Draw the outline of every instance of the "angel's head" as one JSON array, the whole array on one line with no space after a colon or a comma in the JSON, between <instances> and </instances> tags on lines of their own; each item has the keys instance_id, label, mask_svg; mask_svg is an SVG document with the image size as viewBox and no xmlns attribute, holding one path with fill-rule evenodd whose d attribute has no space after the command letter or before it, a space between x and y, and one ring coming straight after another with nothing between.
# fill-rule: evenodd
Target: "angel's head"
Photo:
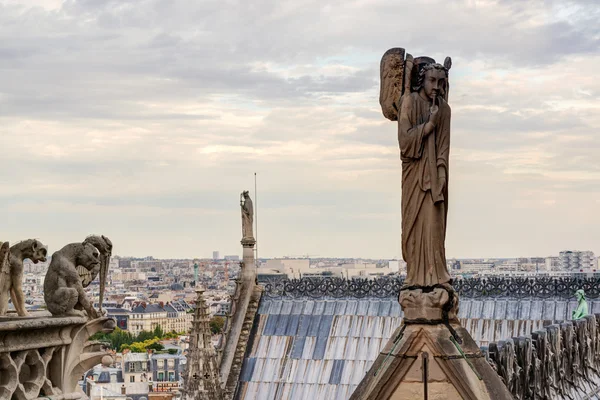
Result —
<instances>
[{"instance_id":1,"label":"angel's head","mask_svg":"<svg viewBox=\"0 0 600 400\"><path fill-rule=\"evenodd\" d=\"M416 91L423 91L428 98L433 99L439 95L443 96L447 87L448 71L443 65L435 63L431 63L422 67L419 72Z\"/></svg>"}]
</instances>

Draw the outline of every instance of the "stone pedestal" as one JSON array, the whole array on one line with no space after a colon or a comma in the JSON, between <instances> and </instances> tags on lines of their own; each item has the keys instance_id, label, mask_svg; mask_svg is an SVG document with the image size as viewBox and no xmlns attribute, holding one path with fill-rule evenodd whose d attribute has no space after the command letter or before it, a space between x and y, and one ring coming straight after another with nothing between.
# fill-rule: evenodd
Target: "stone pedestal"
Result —
<instances>
[{"instance_id":1,"label":"stone pedestal","mask_svg":"<svg viewBox=\"0 0 600 400\"><path fill-rule=\"evenodd\" d=\"M241 280L254 279L256 275L256 266L254 248L256 241L254 238L245 238L240 241L243 247L243 262Z\"/></svg>"},{"instance_id":2,"label":"stone pedestal","mask_svg":"<svg viewBox=\"0 0 600 400\"><path fill-rule=\"evenodd\" d=\"M511 400L512 396L497 374L491 367L478 347L467 331L461 325L456 316L458 309L458 298L450 285L401 291L400 302L405 318L401 326L397 329L351 397L352 400L449 399L459 399L478 400L492 399Z\"/></svg>"}]
</instances>

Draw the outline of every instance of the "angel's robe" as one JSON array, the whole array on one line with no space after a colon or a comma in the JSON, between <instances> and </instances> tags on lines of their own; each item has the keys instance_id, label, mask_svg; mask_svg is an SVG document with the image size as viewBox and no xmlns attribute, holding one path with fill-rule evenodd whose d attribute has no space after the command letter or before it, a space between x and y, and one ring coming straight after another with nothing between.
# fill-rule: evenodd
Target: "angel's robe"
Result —
<instances>
[{"instance_id":1,"label":"angel's robe","mask_svg":"<svg viewBox=\"0 0 600 400\"><path fill-rule=\"evenodd\" d=\"M445 240L448 204L448 177L450 134L450 108L446 102L440 101L439 108L440 117L439 122L432 133L424 138L424 128L430 114L430 103L422 98L417 91L403 96L398 121L398 135L402 165L402 247L403 257L407 264L407 277L404 285L430 286L450 282L451 278L447 270L445 252ZM445 168L445 182L438 180L438 168Z\"/></svg>"}]
</instances>

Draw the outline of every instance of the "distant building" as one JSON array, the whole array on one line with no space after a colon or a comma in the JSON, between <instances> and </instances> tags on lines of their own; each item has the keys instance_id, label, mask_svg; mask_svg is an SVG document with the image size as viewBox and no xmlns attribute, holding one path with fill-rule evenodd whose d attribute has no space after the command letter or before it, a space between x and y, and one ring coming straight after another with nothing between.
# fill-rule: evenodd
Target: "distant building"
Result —
<instances>
[{"instance_id":1,"label":"distant building","mask_svg":"<svg viewBox=\"0 0 600 400\"><path fill-rule=\"evenodd\" d=\"M213 302L210 306L211 315L212 314L215 316L224 316L228 315L231 311L231 304L230 302L226 300L222 300L222 301Z\"/></svg>"},{"instance_id":2,"label":"distant building","mask_svg":"<svg viewBox=\"0 0 600 400\"><path fill-rule=\"evenodd\" d=\"M487 272L493 269L495 265L493 262L488 262L466 261L460 261L460 273L478 273Z\"/></svg>"},{"instance_id":3,"label":"distant building","mask_svg":"<svg viewBox=\"0 0 600 400\"><path fill-rule=\"evenodd\" d=\"M227 261L233 261L237 262L240 261L240 257L237 255L227 255L223 258Z\"/></svg>"},{"instance_id":4,"label":"distant building","mask_svg":"<svg viewBox=\"0 0 600 400\"><path fill-rule=\"evenodd\" d=\"M138 271L152 272L156 272L158 273L163 272L164 266L162 261L158 260L145 260L143 261L138 261L136 264Z\"/></svg>"},{"instance_id":5,"label":"distant building","mask_svg":"<svg viewBox=\"0 0 600 400\"><path fill-rule=\"evenodd\" d=\"M89 396L90 400L123 400L134 399L138 400L149 399L170 399L180 390L181 372L185 358L179 355L164 354L136 353L124 353L121 360L110 367L99 365L86 373L84 377L83 391Z\"/></svg>"},{"instance_id":6,"label":"distant building","mask_svg":"<svg viewBox=\"0 0 600 400\"><path fill-rule=\"evenodd\" d=\"M129 331L133 334L138 334L142 331L152 331L159 325L164 332L187 332L191 327L193 319L193 313L187 311L193 310L189 304L182 300L163 304L159 303L155 304L138 303L131 311L129 315Z\"/></svg>"},{"instance_id":7,"label":"distant building","mask_svg":"<svg viewBox=\"0 0 600 400\"><path fill-rule=\"evenodd\" d=\"M180 389L180 374L181 370L180 365L183 357L179 355L161 354L152 355L151 363L154 385L153 391L158 392L173 392Z\"/></svg>"},{"instance_id":8,"label":"distant building","mask_svg":"<svg viewBox=\"0 0 600 400\"><path fill-rule=\"evenodd\" d=\"M399 260L390 260L388 263L388 267L391 272L398 272L400 271L400 267Z\"/></svg>"},{"instance_id":9,"label":"distant building","mask_svg":"<svg viewBox=\"0 0 600 400\"><path fill-rule=\"evenodd\" d=\"M547 257L545 260L545 270L547 271L551 271L556 269L560 267L559 257Z\"/></svg>"},{"instance_id":10,"label":"distant building","mask_svg":"<svg viewBox=\"0 0 600 400\"><path fill-rule=\"evenodd\" d=\"M147 382L152 380L148 369L149 353L133 353L129 352L123 355L122 363L123 367L123 374L124 382L129 383Z\"/></svg>"},{"instance_id":11,"label":"distant building","mask_svg":"<svg viewBox=\"0 0 600 400\"><path fill-rule=\"evenodd\" d=\"M596 269L596 260L592 251L574 251L568 250L566 251L561 251L559 254L559 264L561 269L566 270L575 271Z\"/></svg>"},{"instance_id":12,"label":"distant building","mask_svg":"<svg viewBox=\"0 0 600 400\"><path fill-rule=\"evenodd\" d=\"M447 268L451 271L456 270L460 270L461 268L461 263L459 260L455 259L451 259L447 260Z\"/></svg>"}]
</instances>

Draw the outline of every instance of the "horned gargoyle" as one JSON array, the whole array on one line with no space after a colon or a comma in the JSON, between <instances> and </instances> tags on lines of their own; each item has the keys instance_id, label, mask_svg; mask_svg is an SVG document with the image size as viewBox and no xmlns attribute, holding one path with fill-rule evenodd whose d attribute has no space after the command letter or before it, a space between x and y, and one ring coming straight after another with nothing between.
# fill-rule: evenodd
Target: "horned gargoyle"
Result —
<instances>
[{"instance_id":1,"label":"horned gargoyle","mask_svg":"<svg viewBox=\"0 0 600 400\"><path fill-rule=\"evenodd\" d=\"M89 243L96 247L99 250L100 254L99 284L100 288L99 293L99 310L102 315L102 307L108 271L113 246L109 238L103 235L99 236L95 235L91 235L84 240L84 244ZM90 275L91 280L88 282L83 282L83 286L86 287L93 281L98 273L98 271L96 271Z\"/></svg>"},{"instance_id":2,"label":"horned gargoyle","mask_svg":"<svg viewBox=\"0 0 600 400\"><path fill-rule=\"evenodd\" d=\"M44 297L48 310L55 316L83 316L87 315L91 319L97 318L98 314L85 294L81 279L76 266L81 266L90 271L101 271L100 251L92 244L88 242L82 243L71 243L54 253L44 283Z\"/></svg>"}]
</instances>

